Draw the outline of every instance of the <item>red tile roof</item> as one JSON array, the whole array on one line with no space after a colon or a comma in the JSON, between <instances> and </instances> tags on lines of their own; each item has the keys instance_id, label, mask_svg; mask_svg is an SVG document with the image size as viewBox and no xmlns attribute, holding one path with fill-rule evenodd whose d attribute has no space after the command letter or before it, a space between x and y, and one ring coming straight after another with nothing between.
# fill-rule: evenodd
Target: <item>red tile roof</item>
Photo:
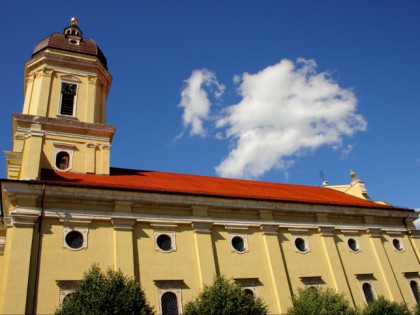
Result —
<instances>
[{"instance_id":1,"label":"red tile roof","mask_svg":"<svg viewBox=\"0 0 420 315\"><path fill-rule=\"evenodd\" d=\"M134 191L169 193L216 197L272 201L279 201L312 204L317 204L373 208L382 209L400 209L394 207L382 205L348 195L344 193L327 188L246 180L231 179L214 177L169 173L165 172L135 170L116 168L111 168L110 175L100 175L60 172L44 169L41 176L41 180L53 184L112 189L120 189Z\"/></svg>"}]
</instances>

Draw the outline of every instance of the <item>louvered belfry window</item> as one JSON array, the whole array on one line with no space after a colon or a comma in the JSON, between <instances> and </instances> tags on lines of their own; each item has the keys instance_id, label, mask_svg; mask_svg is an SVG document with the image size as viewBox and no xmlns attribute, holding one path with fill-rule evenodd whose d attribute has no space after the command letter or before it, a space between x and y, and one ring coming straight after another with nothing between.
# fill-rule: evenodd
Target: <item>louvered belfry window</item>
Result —
<instances>
[{"instance_id":1,"label":"louvered belfry window","mask_svg":"<svg viewBox=\"0 0 420 315\"><path fill-rule=\"evenodd\" d=\"M60 114L62 115L66 115L73 116L74 114L74 106L77 87L77 85L76 84L66 83L62 82L61 93L61 101Z\"/></svg>"}]
</instances>

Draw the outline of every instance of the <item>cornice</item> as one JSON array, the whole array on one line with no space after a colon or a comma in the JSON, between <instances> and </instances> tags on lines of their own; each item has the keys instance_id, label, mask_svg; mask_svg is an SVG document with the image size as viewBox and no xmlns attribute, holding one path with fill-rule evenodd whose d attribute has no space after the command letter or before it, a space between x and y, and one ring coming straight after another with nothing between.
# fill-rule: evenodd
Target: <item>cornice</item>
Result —
<instances>
[{"instance_id":1,"label":"cornice","mask_svg":"<svg viewBox=\"0 0 420 315\"><path fill-rule=\"evenodd\" d=\"M24 114L14 113L13 118L15 121L23 123L32 123L36 120L36 123L42 125L44 130L40 131L49 135L68 136L74 138L83 138L91 140L104 139L107 141L111 141L117 127L110 125L105 125L93 123L81 122L76 120L72 120L37 116ZM17 131L28 133L33 132L30 128L18 127ZM63 131L52 131L58 128L71 131L73 133L67 133ZM96 137L89 134L100 134L105 135L102 137Z\"/></svg>"}]
</instances>

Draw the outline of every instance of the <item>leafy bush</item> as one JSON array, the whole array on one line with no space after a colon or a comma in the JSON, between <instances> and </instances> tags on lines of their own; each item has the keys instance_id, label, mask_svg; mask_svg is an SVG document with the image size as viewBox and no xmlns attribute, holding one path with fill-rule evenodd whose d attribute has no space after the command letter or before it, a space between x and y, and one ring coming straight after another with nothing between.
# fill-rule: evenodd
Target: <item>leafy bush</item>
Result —
<instances>
[{"instance_id":1,"label":"leafy bush","mask_svg":"<svg viewBox=\"0 0 420 315\"><path fill-rule=\"evenodd\" d=\"M377 300L369 303L363 311L363 315L407 315L411 314L407 306L403 303L392 302L386 299L382 296L379 296Z\"/></svg>"},{"instance_id":2,"label":"leafy bush","mask_svg":"<svg viewBox=\"0 0 420 315\"><path fill-rule=\"evenodd\" d=\"M349 303L343 294L339 294L331 289L324 290L313 287L311 287L304 289L299 289L297 295L292 297L292 307L286 312L291 315L327 315L350 314L356 314L357 312L351 308Z\"/></svg>"},{"instance_id":3,"label":"leafy bush","mask_svg":"<svg viewBox=\"0 0 420 315\"><path fill-rule=\"evenodd\" d=\"M107 270L104 274L97 265L93 265L84 275L84 277L75 289L75 291L66 297L60 309L55 312L56 315L79 314L140 314L145 315L154 314L152 307L148 304L143 291L138 283L131 279L123 275L122 271Z\"/></svg>"},{"instance_id":4,"label":"leafy bush","mask_svg":"<svg viewBox=\"0 0 420 315\"><path fill-rule=\"evenodd\" d=\"M243 314L258 315L267 314L267 306L262 301L262 300L244 292L243 288L238 284L221 276L216 276L212 285L206 286L196 299L187 303L184 308L184 315L232 315Z\"/></svg>"}]
</instances>

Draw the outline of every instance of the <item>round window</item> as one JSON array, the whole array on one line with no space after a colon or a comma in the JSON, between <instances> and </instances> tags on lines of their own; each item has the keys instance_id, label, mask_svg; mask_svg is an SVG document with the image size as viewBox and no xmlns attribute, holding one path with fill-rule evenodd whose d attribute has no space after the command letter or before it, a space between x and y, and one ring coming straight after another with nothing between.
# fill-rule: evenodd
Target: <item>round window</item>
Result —
<instances>
[{"instance_id":1,"label":"round window","mask_svg":"<svg viewBox=\"0 0 420 315\"><path fill-rule=\"evenodd\" d=\"M160 249L164 251L170 251L172 248L172 242L171 237L165 234L162 234L157 237L157 244Z\"/></svg>"},{"instance_id":2,"label":"round window","mask_svg":"<svg viewBox=\"0 0 420 315\"><path fill-rule=\"evenodd\" d=\"M351 238L349 238L347 244L348 242L348 245L351 250L355 252L359 251L359 247L357 241L355 239Z\"/></svg>"},{"instance_id":3,"label":"round window","mask_svg":"<svg viewBox=\"0 0 420 315\"><path fill-rule=\"evenodd\" d=\"M76 231L72 231L68 233L65 238L66 244L71 248L76 249L80 249L83 245L83 236L80 232Z\"/></svg>"},{"instance_id":4,"label":"round window","mask_svg":"<svg viewBox=\"0 0 420 315\"><path fill-rule=\"evenodd\" d=\"M400 240L398 239L393 239L392 243L393 243L394 248L398 251L402 251L403 249L403 247Z\"/></svg>"},{"instance_id":5,"label":"round window","mask_svg":"<svg viewBox=\"0 0 420 315\"><path fill-rule=\"evenodd\" d=\"M245 247L244 240L243 238L239 236L234 236L236 237L233 237L231 242L234 249L239 252L243 252L245 251Z\"/></svg>"},{"instance_id":6,"label":"round window","mask_svg":"<svg viewBox=\"0 0 420 315\"><path fill-rule=\"evenodd\" d=\"M296 238L295 241L295 245L297 249L301 252L306 252L308 250L307 245L304 239L302 238Z\"/></svg>"}]
</instances>

